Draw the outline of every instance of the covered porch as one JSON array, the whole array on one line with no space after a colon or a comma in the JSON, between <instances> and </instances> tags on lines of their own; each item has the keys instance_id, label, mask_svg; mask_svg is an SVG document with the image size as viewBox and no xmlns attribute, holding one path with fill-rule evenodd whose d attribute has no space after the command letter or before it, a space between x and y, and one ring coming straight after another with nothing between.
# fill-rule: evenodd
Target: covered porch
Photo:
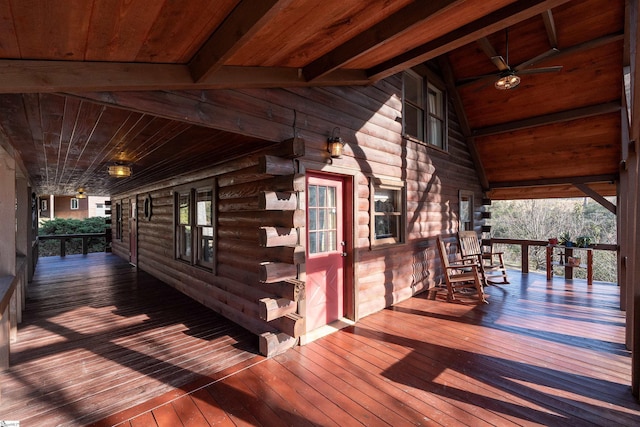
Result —
<instances>
[{"instance_id":1,"label":"covered porch","mask_svg":"<svg viewBox=\"0 0 640 427\"><path fill-rule=\"evenodd\" d=\"M640 406L629 392L631 373L631 354L625 347L625 318L619 307L619 286L596 281L590 288L583 279L569 281L556 277L549 283L543 275L510 271L510 285L488 287L490 305L476 305L474 296L461 296L457 304L444 302L444 289L424 293L359 321L357 325L270 359L258 356L255 337L111 254L40 259L17 342L11 348L11 367L0 376L2 391L0 419L21 420L23 426L38 425L264 425L635 425L640 424Z\"/></svg>"}]
</instances>

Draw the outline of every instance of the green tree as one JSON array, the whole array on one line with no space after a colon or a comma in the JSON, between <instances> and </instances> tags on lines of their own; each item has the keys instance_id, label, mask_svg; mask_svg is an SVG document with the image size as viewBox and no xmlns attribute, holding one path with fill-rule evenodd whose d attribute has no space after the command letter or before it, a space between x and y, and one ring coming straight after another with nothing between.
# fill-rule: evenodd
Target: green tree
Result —
<instances>
[{"instance_id":1,"label":"green tree","mask_svg":"<svg viewBox=\"0 0 640 427\"><path fill-rule=\"evenodd\" d=\"M491 205L492 217L492 237L533 240L545 240L567 233L575 243L576 237L585 236L590 238L592 243L616 244L616 217L601 205L588 198L579 199L555 199L496 201ZM617 267L615 253L607 251L594 251L594 280L617 282ZM531 270L545 270L545 247L530 247L529 260ZM513 265L519 265L521 257L519 246L508 246L500 249L505 252L506 262ZM586 271L576 268L575 277L586 278Z\"/></svg>"},{"instance_id":2,"label":"green tree","mask_svg":"<svg viewBox=\"0 0 640 427\"><path fill-rule=\"evenodd\" d=\"M67 219L59 218L43 221L39 228L38 235L44 235L80 234L85 233L103 233L105 230L105 222L104 217L93 217L82 220L78 219ZM60 256L60 244L58 240L47 240L39 242L39 256ZM104 238L90 238L88 244L88 252L103 252L105 249L105 242ZM82 254L82 243L81 239L72 239L66 243L66 254Z\"/></svg>"}]
</instances>

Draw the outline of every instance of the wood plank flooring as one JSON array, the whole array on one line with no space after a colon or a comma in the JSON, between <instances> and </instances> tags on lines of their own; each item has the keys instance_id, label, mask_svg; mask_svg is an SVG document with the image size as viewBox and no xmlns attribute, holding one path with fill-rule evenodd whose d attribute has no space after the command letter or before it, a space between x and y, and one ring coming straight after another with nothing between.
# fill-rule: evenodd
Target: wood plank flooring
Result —
<instances>
[{"instance_id":1,"label":"wood plank flooring","mask_svg":"<svg viewBox=\"0 0 640 427\"><path fill-rule=\"evenodd\" d=\"M0 374L0 420L19 420L23 426L85 425L167 393L187 384L238 364L255 362L264 359L257 355L258 338L145 273L138 271L126 262L111 254L40 258L34 279L29 288L26 308L18 332L18 341L11 346L10 369Z\"/></svg>"},{"instance_id":2,"label":"wood plank flooring","mask_svg":"<svg viewBox=\"0 0 640 427\"><path fill-rule=\"evenodd\" d=\"M618 286L596 282L591 288L582 280L565 281L559 278L547 283L543 275L510 272L511 284L487 288L490 305L476 305L473 297L461 297L457 303L446 303L444 291L418 296L363 319L353 326L281 355L252 364L227 376L211 377L209 383L201 381L183 389L181 395L166 395L95 424L127 426L405 426L415 425L481 426L640 426L640 406L630 395L630 355L624 346L624 314L618 310Z\"/></svg>"}]
</instances>

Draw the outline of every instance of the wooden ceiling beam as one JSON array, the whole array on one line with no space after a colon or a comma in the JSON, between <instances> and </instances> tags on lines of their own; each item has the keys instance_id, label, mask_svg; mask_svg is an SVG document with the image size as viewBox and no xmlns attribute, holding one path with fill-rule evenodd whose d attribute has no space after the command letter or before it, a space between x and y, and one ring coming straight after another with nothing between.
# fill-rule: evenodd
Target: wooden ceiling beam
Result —
<instances>
[{"instance_id":1,"label":"wooden ceiling beam","mask_svg":"<svg viewBox=\"0 0 640 427\"><path fill-rule=\"evenodd\" d=\"M596 191L590 187L586 184L578 183L574 183L573 185L585 194L615 215L617 210L616 205L608 200Z\"/></svg>"},{"instance_id":2,"label":"wooden ceiling beam","mask_svg":"<svg viewBox=\"0 0 640 427\"><path fill-rule=\"evenodd\" d=\"M513 3L438 38L381 63L367 71L368 76L375 81L385 78L398 72L446 53L482 38L553 8L568 2L570 0L522 0Z\"/></svg>"},{"instance_id":3,"label":"wooden ceiling beam","mask_svg":"<svg viewBox=\"0 0 640 427\"><path fill-rule=\"evenodd\" d=\"M555 178L543 179L501 182L490 182L490 189L508 188L529 187L547 186L569 184L575 186L578 184L601 183L606 182L615 182L618 178L618 176L614 174L608 174L604 175L598 175L575 177Z\"/></svg>"},{"instance_id":4,"label":"wooden ceiling beam","mask_svg":"<svg viewBox=\"0 0 640 427\"><path fill-rule=\"evenodd\" d=\"M172 90L190 90L247 87L257 88L362 85L370 83L363 70L337 70L313 82L307 82L296 68L262 67L223 67L205 79L197 83L193 82L188 65L175 64L123 63L59 61L0 60L0 93L43 93L93 91Z\"/></svg>"},{"instance_id":5,"label":"wooden ceiling beam","mask_svg":"<svg viewBox=\"0 0 640 427\"><path fill-rule=\"evenodd\" d=\"M291 3L291 0L262 0L256 1L242 0L190 61L189 68L194 81L198 82L204 80L224 66L225 61L241 48L261 29L272 20L274 16Z\"/></svg>"},{"instance_id":6,"label":"wooden ceiling beam","mask_svg":"<svg viewBox=\"0 0 640 427\"><path fill-rule=\"evenodd\" d=\"M544 115L506 123L472 130L471 132L472 136L476 137L492 135L522 130L535 127L581 119L620 111L621 105L617 102L611 102L591 106Z\"/></svg>"},{"instance_id":7,"label":"wooden ceiling beam","mask_svg":"<svg viewBox=\"0 0 640 427\"><path fill-rule=\"evenodd\" d=\"M415 2L396 12L387 18L324 55L303 68L303 74L307 80L313 80L339 68L350 61L360 57L375 48L388 43L430 19L462 1L458 0L440 0L425 2L421 1Z\"/></svg>"},{"instance_id":8,"label":"wooden ceiling beam","mask_svg":"<svg viewBox=\"0 0 640 427\"><path fill-rule=\"evenodd\" d=\"M483 191L489 190L489 184L484 167L477 149L475 141L471 136L471 131L461 98L455 86L455 79L453 70L447 57L441 56L436 60L443 74L444 81L453 104L454 109L460 125L461 131L466 142Z\"/></svg>"}]
</instances>

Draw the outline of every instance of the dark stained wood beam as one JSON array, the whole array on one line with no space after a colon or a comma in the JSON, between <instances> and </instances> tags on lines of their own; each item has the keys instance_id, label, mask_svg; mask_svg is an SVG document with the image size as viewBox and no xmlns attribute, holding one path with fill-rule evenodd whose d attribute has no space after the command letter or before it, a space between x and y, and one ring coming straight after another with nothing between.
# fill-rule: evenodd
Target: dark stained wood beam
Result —
<instances>
[{"instance_id":1,"label":"dark stained wood beam","mask_svg":"<svg viewBox=\"0 0 640 427\"><path fill-rule=\"evenodd\" d=\"M290 4L292 0L242 0L201 48L192 59L189 64L189 69L195 82L201 81L222 68L226 60L241 48L265 25L279 12L285 7Z\"/></svg>"},{"instance_id":2,"label":"dark stained wood beam","mask_svg":"<svg viewBox=\"0 0 640 427\"><path fill-rule=\"evenodd\" d=\"M625 61L629 61L630 80L629 85L629 105L631 112L631 117L629 131L629 150L625 159L626 168L622 173L626 175L629 184L626 194L621 195L627 202L626 211L621 213L625 218L626 229L620 231L625 238L621 246L625 248L626 264L627 314L628 346L632 352L631 381L632 395L640 401L640 248L640 195L640 157L632 142L637 143L640 139L640 58L638 54L640 43L640 5L638 0L626 0L625 5L625 30L627 34Z\"/></svg>"},{"instance_id":3,"label":"dark stained wood beam","mask_svg":"<svg viewBox=\"0 0 640 427\"><path fill-rule=\"evenodd\" d=\"M461 131L465 139L483 191L489 190L489 184L484 167L476 147L475 141L471 136L471 129L459 93L455 87L455 77L450 63L445 56L440 56L437 61L440 68L443 74L443 78L449 95L452 100L454 109L461 127Z\"/></svg>"},{"instance_id":4,"label":"dark stained wood beam","mask_svg":"<svg viewBox=\"0 0 640 427\"><path fill-rule=\"evenodd\" d=\"M194 83L188 66L179 64L124 63L57 61L0 60L0 93L45 93L87 91L185 90L211 89L244 87L261 88L286 87L362 85L370 83L363 70L338 70L318 79L313 82L307 82L295 68L261 67L223 67L202 81Z\"/></svg>"},{"instance_id":5,"label":"dark stained wood beam","mask_svg":"<svg viewBox=\"0 0 640 427\"><path fill-rule=\"evenodd\" d=\"M522 130L534 127L542 126L596 116L620 111L621 105L617 102L610 102L591 106L544 115L492 126L478 129L472 130L472 135L476 137L492 135Z\"/></svg>"},{"instance_id":6,"label":"dark stained wood beam","mask_svg":"<svg viewBox=\"0 0 640 427\"><path fill-rule=\"evenodd\" d=\"M573 185L595 201L615 215L616 215L617 211L616 205L611 202L590 187L586 184L578 183L574 183Z\"/></svg>"},{"instance_id":7,"label":"dark stained wood beam","mask_svg":"<svg viewBox=\"0 0 640 427\"><path fill-rule=\"evenodd\" d=\"M605 175L598 175L577 177L555 178L531 180L496 182L491 182L490 185L491 189L506 188L531 187L555 185L572 184L570 185L582 184L608 182L613 182L617 180L619 176L612 174Z\"/></svg>"},{"instance_id":8,"label":"dark stained wood beam","mask_svg":"<svg viewBox=\"0 0 640 427\"><path fill-rule=\"evenodd\" d=\"M557 33L554 20L552 11L550 9L545 11L541 14L545 27L550 44L551 48L557 48L558 46Z\"/></svg>"},{"instance_id":9,"label":"dark stained wood beam","mask_svg":"<svg viewBox=\"0 0 640 427\"><path fill-rule=\"evenodd\" d=\"M375 48L388 43L427 20L457 4L463 2L459 0L436 0L432 1L417 1L400 10L377 24L317 59L302 69L303 74L307 80L313 80L339 68L346 63L363 55Z\"/></svg>"},{"instance_id":10,"label":"dark stained wood beam","mask_svg":"<svg viewBox=\"0 0 640 427\"><path fill-rule=\"evenodd\" d=\"M368 76L374 81L382 79L423 62L436 57L508 27L524 20L540 14L547 10L565 3L569 0L521 0L513 3L425 44L409 50L372 68L367 71Z\"/></svg>"}]
</instances>

